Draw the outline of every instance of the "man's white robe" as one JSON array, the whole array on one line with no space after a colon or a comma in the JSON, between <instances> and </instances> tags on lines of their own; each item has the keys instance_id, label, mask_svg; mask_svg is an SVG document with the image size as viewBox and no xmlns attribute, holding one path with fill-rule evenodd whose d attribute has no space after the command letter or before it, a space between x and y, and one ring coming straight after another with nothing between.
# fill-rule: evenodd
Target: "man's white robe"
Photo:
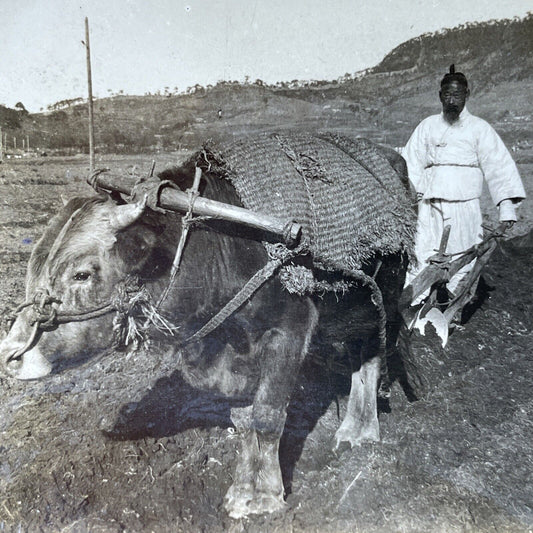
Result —
<instances>
[{"instance_id":1,"label":"man's white robe","mask_svg":"<svg viewBox=\"0 0 533 533\"><path fill-rule=\"evenodd\" d=\"M406 286L427 264L427 259L438 250L444 226L450 224L451 230L446 253L453 254L464 251L482 240L483 234L479 199L482 192L483 179L486 180L492 199L500 208L500 220L511 220L515 209L511 209L511 215L503 214L503 207L511 200L516 203L525 198L525 191L515 163L495 130L485 120L471 115L465 107L454 124L446 122L443 113L425 118L416 128L402 152L408 166L409 178L420 198L415 253L419 264L410 268L406 281ZM473 261L456 274L447 286L450 291L455 292L460 282L473 266Z\"/></svg>"}]
</instances>

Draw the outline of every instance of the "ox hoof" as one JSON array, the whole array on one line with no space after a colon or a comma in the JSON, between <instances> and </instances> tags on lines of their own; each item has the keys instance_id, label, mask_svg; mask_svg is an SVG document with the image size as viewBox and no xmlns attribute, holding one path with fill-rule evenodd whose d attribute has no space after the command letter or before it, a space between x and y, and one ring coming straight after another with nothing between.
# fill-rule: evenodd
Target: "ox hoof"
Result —
<instances>
[{"instance_id":1,"label":"ox hoof","mask_svg":"<svg viewBox=\"0 0 533 533\"><path fill-rule=\"evenodd\" d=\"M380 439L379 428L379 424L376 419L376 422L362 427L358 427L354 425L344 424L344 422L335 434L335 442L334 451L342 451L345 446L345 442L351 448L361 445L366 442L378 442Z\"/></svg>"},{"instance_id":2,"label":"ox hoof","mask_svg":"<svg viewBox=\"0 0 533 533\"><path fill-rule=\"evenodd\" d=\"M286 505L281 496L260 494L253 494L250 486L248 490L243 489L238 489L232 486L227 493L225 498L224 507L230 517L234 519L239 519L254 514L272 513L282 510Z\"/></svg>"}]
</instances>

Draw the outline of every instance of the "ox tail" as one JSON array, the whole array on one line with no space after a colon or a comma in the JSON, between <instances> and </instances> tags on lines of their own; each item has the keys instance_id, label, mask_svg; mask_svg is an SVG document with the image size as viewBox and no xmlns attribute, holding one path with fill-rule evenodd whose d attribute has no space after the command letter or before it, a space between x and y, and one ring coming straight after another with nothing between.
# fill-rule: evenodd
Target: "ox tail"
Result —
<instances>
[{"instance_id":1,"label":"ox tail","mask_svg":"<svg viewBox=\"0 0 533 533\"><path fill-rule=\"evenodd\" d=\"M344 271L344 274L354 279L363 285L368 287L371 292L371 301L375 308L378 314L378 337L379 343L378 352L375 356L379 358L380 366L380 383L378 393L379 398L388 399L390 396L391 380L388 367L387 346L387 316L382 292L375 279L375 277L381 265L379 265L373 277L360 270L356 271Z\"/></svg>"},{"instance_id":2,"label":"ox tail","mask_svg":"<svg viewBox=\"0 0 533 533\"><path fill-rule=\"evenodd\" d=\"M418 366L415 362L415 353L414 355L411 339L411 331L406 322L402 319L400 323L396 344L396 349L392 358L392 363L391 363L393 379L397 379L409 401L417 401L424 395L422 391L425 389L425 384L423 384L418 371Z\"/></svg>"}]
</instances>

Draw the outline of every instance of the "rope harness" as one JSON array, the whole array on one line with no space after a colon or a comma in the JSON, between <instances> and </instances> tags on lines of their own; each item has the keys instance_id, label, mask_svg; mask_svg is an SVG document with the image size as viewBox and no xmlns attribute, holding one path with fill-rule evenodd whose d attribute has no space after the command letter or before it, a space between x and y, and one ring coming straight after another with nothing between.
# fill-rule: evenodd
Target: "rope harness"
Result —
<instances>
[{"instance_id":1,"label":"rope harness","mask_svg":"<svg viewBox=\"0 0 533 533\"><path fill-rule=\"evenodd\" d=\"M192 187L186 191L188 194L188 208L186 214L182 217L181 222L182 229L179 241L171 268L169 283L163 292L157 304L158 309L166 299L178 273L181 263L183 252L189 232L194 220L193 215L194 202L199 195L199 188L201 176L201 169L196 166L194 181Z\"/></svg>"},{"instance_id":2,"label":"rope harness","mask_svg":"<svg viewBox=\"0 0 533 533\"><path fill-rule=\"evenodd\" d=\"M113 322L114 340L114 347L120 344L127 339L119 330L119 324L124 325L125 319L131 316L138 310L145 312L150 309L150 297L145 288L140 286L135 278L128 278L117 285L109 301L88 310L74 312L61 312L58 308L62 303L60 298L50 295L48 289L38 287L32 298L17 307L14 315L18 315L26 309L30 308L28 313L27 320L32 329L29 338L23 347L9 357L8 361L18 359L35 345L40 332L53 330L59 325L74 322L80 322L100 317L110 313L116 312ZM154 313L149 313L148 319L160 327L166 322L161 316L157 322ZM172 330L171 326L167 322L166 329Z\"/></svg>"},{"instance_id":3,"label":"rope harness","mask_svg":"<svg viewBox=\"0 0 533 533\"><path fill-rule=\"evenodd\" d=\"M231 300L199 330L184 341L181 345L186 345L199 340L209 334L219 326L261 288L276 272L288 259L288 257L271 259L261 270L259 270Z\"/></svg>"}]
</instances>

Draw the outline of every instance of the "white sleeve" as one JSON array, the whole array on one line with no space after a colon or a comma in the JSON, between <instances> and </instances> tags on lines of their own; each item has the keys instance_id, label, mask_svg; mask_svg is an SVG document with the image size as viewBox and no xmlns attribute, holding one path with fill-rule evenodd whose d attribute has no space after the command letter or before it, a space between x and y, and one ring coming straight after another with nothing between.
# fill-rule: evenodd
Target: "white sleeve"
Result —
<instances>
[{"instance_id":1,"label":"white sleeve","mask_svg":"<svg viewBox=\"0 0 533 533\"><path fill-rule=\"evenodd\" d=\"M517 221L516 209L514 204L511 199L505 199L500 202L498 206L499 212L499 222L512 221Z\"/></svg>"},{"instance_id":2,"label":"white sleeve","mask_svg":"<svg viewBox=\"0 0 533 533\"><path fill-rule=\"evenodd\" d=\"M402 151L402 155L406 161L408 169L409 179L417 193L424 193L427 187L426 173L425 168L427 164L426 144L424 123L422 121L416 128Z\"/></svg>"},{"instance_id":3,"label":"white sleeve","mask_svg":"<svg viewBox=\"0 0 533 533\"><path fill-rule=\"evenodd\" d=\"M517 167L505 145L494 129L487 123L485 123L478 140L478 151L479 163L482 170L492 198L495 204L499 205L502 200L511 199L519 201L525 198L525 191Z\"/></svg>"}]
</instances>

